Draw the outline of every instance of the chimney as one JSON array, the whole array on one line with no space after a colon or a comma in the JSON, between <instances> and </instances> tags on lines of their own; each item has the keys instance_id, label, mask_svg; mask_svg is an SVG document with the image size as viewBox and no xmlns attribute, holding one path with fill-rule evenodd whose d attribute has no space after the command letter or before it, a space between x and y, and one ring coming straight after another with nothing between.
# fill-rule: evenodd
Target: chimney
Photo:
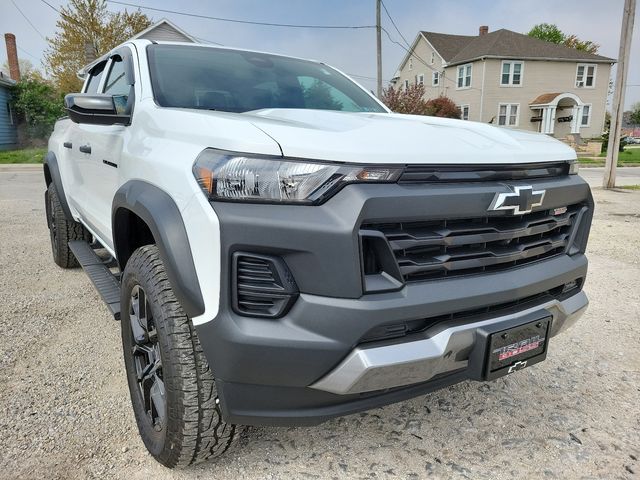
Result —
<instances>
[{"instance_id":1,"label":"chimney","mask_svg":"<svg viewBox=\"0 0 640 480\"><path fill-rule=\"evenodd\" d=\"M489 27L485 25L479 27L479 36L481 36L487 34L489 30Z\"/></svg>"},{"instance_id":2,"label":"chimney","mask_svg":"<svg viewBox=\"0 0 640 480\"><path fill-rule=\"evenodd\" d=\"M18 60L16 42L16 38L14 34L10 33L5 33L5 39L10 77L14 80L19 81L21 77L20 72Z\"/></svg>"}]
</instances>

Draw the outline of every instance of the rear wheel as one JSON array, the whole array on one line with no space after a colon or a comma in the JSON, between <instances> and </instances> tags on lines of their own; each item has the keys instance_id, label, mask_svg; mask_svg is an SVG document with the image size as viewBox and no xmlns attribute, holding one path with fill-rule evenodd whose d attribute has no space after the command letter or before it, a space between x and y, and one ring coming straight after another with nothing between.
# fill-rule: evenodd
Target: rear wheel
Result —
<instances>
[{"instance_id":1,"label":"rear wheel","mask_svg":"<svg viewBox=\"0 0 640 480\"><path fill-rule=\"evenodd\" d=\"M224 453L239 433L238 428L222 420L214 379L191 321L185 314L174 295L156 246L151 245L138 248L129 260L123 273L121 293L122 318L121 322L124 357L132 403L138 428L145 445L154 458L167 467L186 466Z\"/></svg>"},{"instance_id":2,"label":"rear wheel","mask_svg":"<svg viewBox=\"0 0 640 480\"><path fill-rule=\"evenodd\" d=\"M48 188L46 194L46 213L50 236L53 258L55 263L62 268L71 268L79 266L78 262L68 246L68 242L75 240L80 240L91 242L92 236L83 225L79 223L67 218L61 205L57 192L53 183L51 183Z\"/></svg>"}]
</instances>

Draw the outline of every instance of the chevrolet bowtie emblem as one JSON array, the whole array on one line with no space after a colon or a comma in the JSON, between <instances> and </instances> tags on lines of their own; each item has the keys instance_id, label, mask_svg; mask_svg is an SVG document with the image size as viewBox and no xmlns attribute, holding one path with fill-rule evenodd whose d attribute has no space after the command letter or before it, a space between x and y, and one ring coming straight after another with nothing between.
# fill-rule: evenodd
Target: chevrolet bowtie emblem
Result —
<instances>
[{"instance_id":1,"label":"chevrolet bowtie emblem","mask_svg":"<svg viewBox=\"0 0 640 480\"><path fill-rule=\"evenodd\" d=\"M534 207L541 206L545 195L545 190L540 190L534 191L532 186L515 186L513 192L499 193L496 194L488 210L490 211L507 210L512 210L514 215L520 215L530 213Z\"/></svg>"}]
</instances>

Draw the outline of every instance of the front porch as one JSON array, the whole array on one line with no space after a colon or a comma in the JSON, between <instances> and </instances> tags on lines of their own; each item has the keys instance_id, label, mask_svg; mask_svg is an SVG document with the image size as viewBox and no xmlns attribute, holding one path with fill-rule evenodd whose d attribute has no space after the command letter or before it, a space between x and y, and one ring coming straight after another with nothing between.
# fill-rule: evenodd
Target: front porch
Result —
<instances>
[{"instance_id":1,"label":"front porch","mask_svg":"<svg viewBox=\"0 0 640 480\"><path fill-rule=\"evenodd\" d=\"M590 105L585 105L583 101L576 95L572 93L548 93L538 96L529 106L534 114L532 121L539 122L538 132L552 135L558 138L564 138L568 135L579 135L582 126L588 126Z\"/></svg>"}]
</instances>

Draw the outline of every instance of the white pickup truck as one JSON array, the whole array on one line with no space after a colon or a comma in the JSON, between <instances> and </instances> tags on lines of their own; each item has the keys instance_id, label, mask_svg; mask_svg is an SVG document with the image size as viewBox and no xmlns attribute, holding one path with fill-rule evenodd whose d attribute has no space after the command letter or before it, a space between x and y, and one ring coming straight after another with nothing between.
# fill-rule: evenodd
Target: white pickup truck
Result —
<instances>
[{"instance_id":1,"label":"white pickup truck","mask_svg":"<svg viewBox=\"0 0 640 480\"><path fill-rule=\"evenodd\" d=\"M56 123L44 164L47 213L54 261L64 269L81 264L121 326L124 355L132 403L140 433L152 456L168 467L187 465L223 453L240 431L238 425L306 425L420 395L464 380L491 380L544 360L554 335L570 327L589 304L582 288L588 271L585 250L594 206L588 186L578 175L575 152L548 136L465 121L394 114L348 76L323 63L271 54L208 46L135 40L124 44L95 62L88 70L82 93L68 95L65 100L69 116Z\"/></svg>"}]
</instances>

